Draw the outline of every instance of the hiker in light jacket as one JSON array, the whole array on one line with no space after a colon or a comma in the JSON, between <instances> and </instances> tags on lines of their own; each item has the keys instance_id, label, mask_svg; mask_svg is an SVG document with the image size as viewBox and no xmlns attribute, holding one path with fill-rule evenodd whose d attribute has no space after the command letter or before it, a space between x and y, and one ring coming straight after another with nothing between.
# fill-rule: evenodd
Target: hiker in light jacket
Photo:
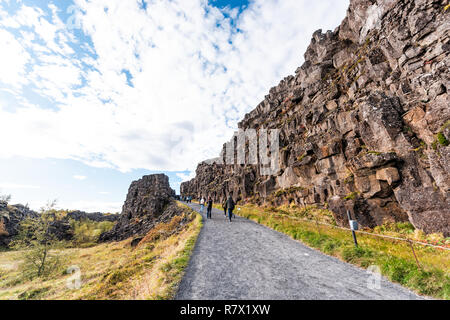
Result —
<instances>
[{"instance_id":1,"label":"hiker in light jacket","mask_svg":"<svg viewBox=\"0 0 450 320\"><path fill-rule=\"evenodd\" d=\"M203 213L205 201L206 200L202 197L200 201L200 212Z\"/></svg>"},{"instance_id":2,"label":"hiker in light jacket","mask_svg":"<svg viewBox=\"0 0 450 320\"><path fill-rule=\"evenodd\" d=\"M231 218L232 220L233 211L235 207L235 204L232 197L231 198L231 194L228 198L227 203L228 217L230 222L232 221Z\"/></svg>"}]
</instances>

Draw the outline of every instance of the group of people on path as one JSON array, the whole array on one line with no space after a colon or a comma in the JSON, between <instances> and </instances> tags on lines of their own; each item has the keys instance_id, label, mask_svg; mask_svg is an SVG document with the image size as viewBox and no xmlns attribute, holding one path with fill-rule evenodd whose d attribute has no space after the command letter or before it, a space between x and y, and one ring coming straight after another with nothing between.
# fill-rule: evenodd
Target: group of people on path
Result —
<instances>
[{"instance_id":1,"label":"group of people on path","mask_svg":"<svg viewBox=\"0 0 450 320\"><path fill-rule=\"evenodd\" d=\"M192 199L192 197L190 196L185 196L180 198L182 199L180 200L187 202L187 203L191 203Z\"/></svg>"},{"instance_id":2,"label":"group of people on path","mask_svg":"<svg viewBox=\"0 0 450 320\"><path fill-rule=\"evenodd\" d=\"M224 208L224 213L225 217L229 219L230 223L232 220L233 215L233 211L235 208L235 203L231 195L229 195L229 197L224 200L222 204L223 210ZM202 197L199 202L200 204L200 212L203 213L206 204L206 207L207 219L211 219L211 217L213 201L211 197L208 197L208 200L206 200Z\"/></svg>"}]
</instances>

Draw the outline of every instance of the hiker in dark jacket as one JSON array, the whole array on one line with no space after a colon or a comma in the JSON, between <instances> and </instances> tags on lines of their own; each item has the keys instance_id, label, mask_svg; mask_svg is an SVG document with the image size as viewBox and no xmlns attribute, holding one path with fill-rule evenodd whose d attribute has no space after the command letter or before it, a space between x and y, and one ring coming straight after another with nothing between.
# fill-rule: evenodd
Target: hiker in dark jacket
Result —
<instances>
[{"instance_id":1,"label":"hiker in dark jacket","mask_svg":"<svg viewBox=\"0 0 450 320\"><path fill-rule=\"evenodd\" d=\"M213 202L211 197L209 197L207 203L207 218L210 218L211 220L212 206Z\"/></svg>"},{"instance_id":2,"label":"hiker in dark jacket","mask_svg":"<svg viewBox=\"0 0 450 320\"><path fill-rule=\"evenodd\" d=\"M235 209L235 204L232 197L230 196L232 195L230 195L227 201L227 204L228 216L230 223L232 218L234 207Z\"/></svg>"},{"instance_id":3,"label":"hiker in dark jacket","mask_svg":"<svg viewBox=\"0 0 450 320\"><path fill-rule=\"evenodd\" d=\"M222 207L224 211L224 215L226 218L227 214L227 199L226 197L222 204Z\"/></svg>"}]
</instances>

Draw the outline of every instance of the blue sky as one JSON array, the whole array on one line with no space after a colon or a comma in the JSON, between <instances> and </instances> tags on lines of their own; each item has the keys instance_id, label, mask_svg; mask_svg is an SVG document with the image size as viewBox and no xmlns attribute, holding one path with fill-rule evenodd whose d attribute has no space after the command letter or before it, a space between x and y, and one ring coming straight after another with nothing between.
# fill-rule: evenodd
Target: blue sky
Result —
<instances>
[{"instance_id":1,"label":"blue sky","mask_svg":"<svg viewBox=\"0 0 450 320\"><path fill-rule=\"evenodd\" d=\"M206 1L202 0L140 1L100 0L51 1L3 0L0 5L0 133L3 138L0 149L0 193L12 195L13 203L28 203L36 210L48 200L57 199L60 207L90 211L120 211L130 182L146 174L161 172L168 173L172 187L178 191L180 182L193 176L196 165L199 161L217 156L223 144L232 134L239 120L262 100L269 89L303 63L303 55L314 31L318 29L334 29L344 17L348 1L323 0L314 2L303 0Z\"/></svg>"}]
</instances>

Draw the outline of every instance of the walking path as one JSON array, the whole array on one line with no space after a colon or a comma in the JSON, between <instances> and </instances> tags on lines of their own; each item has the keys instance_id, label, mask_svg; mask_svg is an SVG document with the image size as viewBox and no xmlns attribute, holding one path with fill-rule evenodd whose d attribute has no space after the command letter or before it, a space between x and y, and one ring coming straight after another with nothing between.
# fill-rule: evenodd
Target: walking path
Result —
<instances>
[{"instance_id":1,"label":"walking path","mask_svg":"<svg viewBox=\"0 0 450 320\"><path fill-rule=\"evenodd\" d=\"M206 207L203 213L204 223L185 274L175 299L347 299L420 299L422 297L381 277L379 289L370 289L374 275L362 269L321 253L302 244L283 234L241 217L236 217L231 223L225 219L223 211L212 209L212 219L206 219ZM199 211L200 205L189 203L192 209Z\"/></svg>"}]
</instances>

